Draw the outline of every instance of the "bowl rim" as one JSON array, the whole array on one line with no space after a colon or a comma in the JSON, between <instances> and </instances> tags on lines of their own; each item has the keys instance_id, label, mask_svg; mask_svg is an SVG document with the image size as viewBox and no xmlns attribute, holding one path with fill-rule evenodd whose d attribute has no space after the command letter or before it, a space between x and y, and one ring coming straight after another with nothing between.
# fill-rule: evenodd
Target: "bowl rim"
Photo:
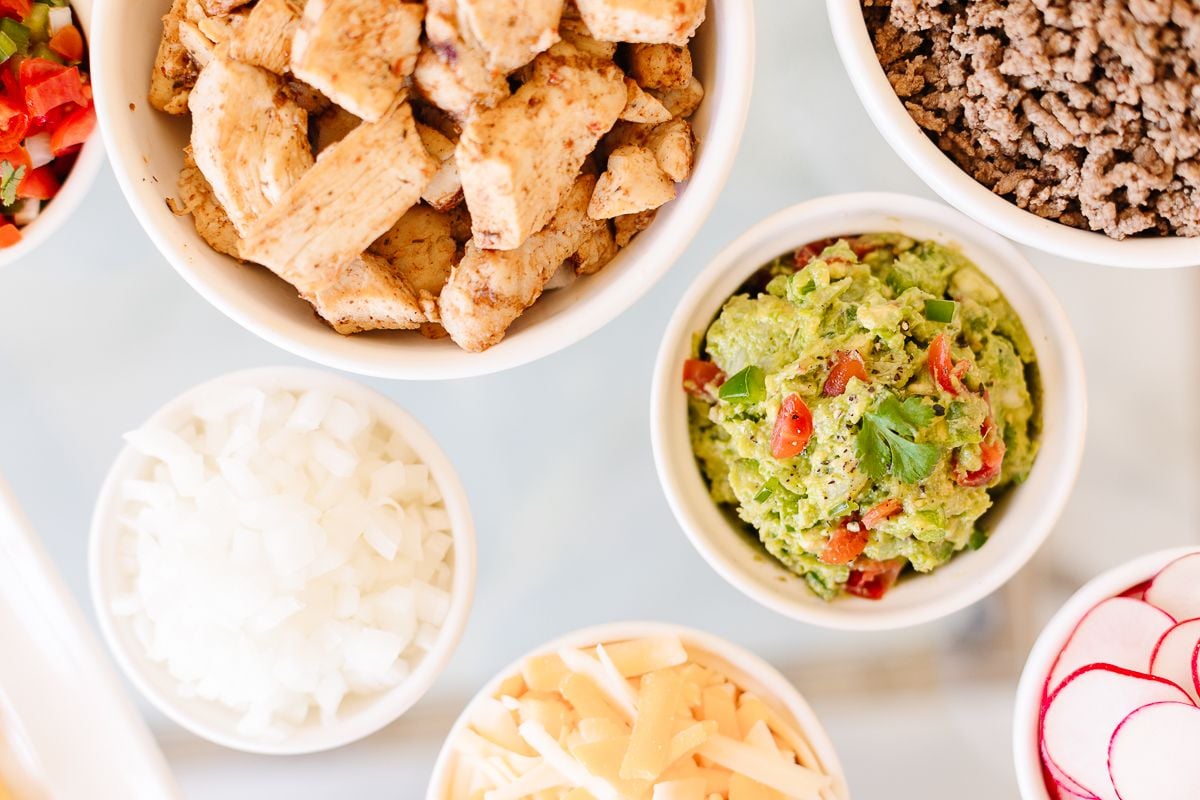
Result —
<instances>
[{"instance_id":1,"label":"bowl rim","mask_svg":"<svg viewBox=\"0 0 1200 800\"><path fill-rule=\"evenodd\" d=\"M1186 268L1200 264L1200 237L1171 236L1115 240L1102 233L1079 229L1040 217L993 193L962 170L924 134L897 96L875 54L859 0L825 0L834 40L846 71L861 102L880 133L902 160L940 197L981 224L1013 240L1063 258L1105 266L1138 269Z\"/></svg>"},{"instance_id":2,"label":"bowl rim","mask_svg":"<svg viewBox=\"0 0 1200 800\"><path fill-rule=\"evenodd\" d=\"M706 87L706 104L712 98L714 111L700 147L692 176L680 190L671 217L663 221L636 257L636 266L585 293L547 319L481 353L465 353L451 348L427 350L400 348L386 356L347 337L316 327L296 327L263 318L253 291L228 291L214 284L201 260L193 264L194 248L163 227L160 207L166 195L156 181L147 180L140 148L126 137L130 125L118 116L128 113L119 59L121 15L116 4L127 0L97 0L93 73L97 75L96 104L100 127L121 190L143 230L179 275L210 304L250 332L280 348L318 364L361 375L388 379L443 380L491 374L540 360L586 338L620 316L653 287L678 260L710 214L732 170L748 114L754 75L754 17L752 0L711 0L708 24L714 27L714 77L713 85Z\"/></svg>"},{"instance_id":3,"label":"bowl rim","mask_svg":"<svg viewBox=\"0 0 1200 800\"><path fill-rule=\"evenodd\" d=\"M106 159L106 153L102 137L98 130L93 130L83 145L76 160L57 194L48 202L32 222L21 228L21 240L13 246L0 249L0 269L23 259L47 241L68 222L89 194ZM91 45L92 0L70 0L70 4L74 10L82 28L86 44L90 51Z\"/></svg>"},{"instance_id":4,"label":"bowl rim","mask_svg":"<svg viewBox=\"0 0 1200 800\"><path fill-rule=\"evenodd\" d=\"M1051 531L1069 497L1082 463L1087 411L1086 383L1082 357L1066 314L1047 283L1011 243L958 212L932 200L893 193L853 193L816 198L776 212L744 232L711 261L680 300L663 335L655 367L650 403L651 437L657 474L676 520L700 555L730 584L760 604L793 619L839 630L882 630L902 628L938 619L976 602L1000 587L1031 558ZM1038 347L1039 363L1051 351L1062 366L1061 393L1069 415L1054 426L1043 426L1043 445L1052 438L1063 443L1063 454L1057 472L1045 473L1048 500L1035 511L1034 521L986 573L948 594L909 607L889 608L886 602L843 598L826 604L804 604L780 594L768 581L747 573L713 542L725 536L741 536L726 520L718 524L712 514L721 514L706 489L703 510L688 500L700 476L686 436L686 403L677 387L678 355L689 347L699 317L715 316L734 288L762 262L746 259L746 254L784 237L784 233L816 217L825 228L797 238L793 245L774 248L777 252L815 238L845 232L844 216L873 212L880 208L903 210L888 213L902 232L907 225L944 225L948 231L987 249L993 258L978 265L984 273L996 278L989 265L999 265L1039 303L1022 316L1038 311L1054 350ZM871 608L869 613L852 613L851 607ZM955 562L973 554L961 553Z\"/></svg>"},{"instance_id":5,"label":"bowl rim","mask_svg":"<svg viewBox=\"0 0 1200 800\"><path fill-rule=\"evenodd\" d=\"M144 697L171 720L200 737L232 749L264 755L292 755L318 752L339 747L369 736L400 717L425 694L448 665L465 631L474 597L477 569L477 542L467 495L454 467L431 433L415 418L386 396L347 377L305 367L267 367L230 372L186 389L149 416L139 427L161 424L188 416L187 407L200 394L231 387L325 388L370 406L376 419L402 435L430 469L451 519L454 561L449 610L433 648L423 656L409 676L397 686L364 698L363 707L350 717L340 718L330 725L308 721L280 741L264 741L196 718L178 698L161 687L177 684L160 664L148 660L128 631L128 624L117 619L110 608L115 590L113 557L118 539L118 527L114 524L120 510L120 482L147 459L124 444L104 479L91 519L88 548L88 569L91 600L103 638L122 671ZM198 701L219 709L220 704Z\"/></svg>"},{"instance_id":6,"label":"bowl rim","mask_svg":"<svg viewBox=\"0 0 1200 800\"><path fill-rule=\"evenodd\" d=\"M629 620L584 627L556 637L529 650L497 672L473 695L456 718L439 751L426 792L426 800L445 800L454 757L452 742L469 723L469 715L481 699L494 693L504 679L520 672L521 665L527 658L567 647L582 648L601 643L657 636L673 636L723 660L769 692L771 696L762 698L786 711L806 738L834 783L833 792L837 800L850 800L850 793L844 770L833 743L821 722L799 689L776 668L756 653L714 634L688 626L656 621Z\"/></svg>"},{"instance_id":7,"label":"bowl rim","mask_svg":"<svg viewBox=\"0 0 1200 800\"><path fill-rule=\"evenodd\" d=\"M1028 655L1017 686L1012 719L1012 753L1020 796L1025 800L1052 800L1043 782L1040 750L1037 739L1037 728L1042 706L1043 689L1059 653L1082 618L1096 604L1113 597L1151 578L1166 565L1183 556L1200 552L1200 544L1170 548L1145 554L1100 573L1086 582L1056 611L1040 632Z\"/></svg>"}]
</instances>

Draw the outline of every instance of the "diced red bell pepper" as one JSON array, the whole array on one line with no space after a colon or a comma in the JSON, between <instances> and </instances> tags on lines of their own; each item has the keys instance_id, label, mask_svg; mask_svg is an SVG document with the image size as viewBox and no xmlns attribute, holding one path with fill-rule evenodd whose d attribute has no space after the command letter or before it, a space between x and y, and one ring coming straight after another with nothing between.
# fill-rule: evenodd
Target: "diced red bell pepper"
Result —
<instances>
[{"instance_id":1,"label":"diced red bell pepper","mask_svg":"<svg viewBox=\"0 0 1200 800\"><path fill-rule=\"evenodd\" d=\"M858 559L845 586L846 592L868 599L878 600L882 598L895 583L905 565L905 559L900 558L887 561L876 561L868 559Z\"/></svg>"},{"instance_id":2,"label":"diced red bell pepper","mask_svg":"<svg viewBox=\"0 0 1200 800\"><path fill-rule=\"evenodd\" d=\"M28 130L29 124L29 118L23 107L0 95L0 150L7 150L20 146Z\"/></svg>"},{"instance_id":3,"label":"diced red bell pepper","mask_svg":"<svg viewBox=\"0 0 1200 800\"><path fill-rule=\"evenodd\" d=\"M75 110L66 116L54 129L51 139L51 148L56 157L85 142L94 130L96 123L96 116L94 108L89 106Z\"/></svg>"},{"instance_id":4,"label":"diced red bell pepper","mask_svg":"<svg viewBox=\"0 0 1200 800\"><path fill-rule=\"evenodd\" d=\"M48 200L54 197L62 186L49 165L45 165L29 172L18 186L16 195L20 198Z\"/></svg>"},{"instance_id":5,"label":"diced red bell pepper","mask_svg":"<svg viewBox=\"0 0 1200 800\"><path fill-rule=\"evenodd\" d=\"M868 376L863 359L857 350L836 351L830 372L824 384L822 392L825 396L839 396L843 393L850 378L855 377L864 382L868 382Z\"/></svg>"},{"instance_id":6,"label":"diced red bell pepper","mask_svg":"<svg viewBox=\"0 0 1200 800\"><path fill-rule=\"evenodd\" d=\"M41 116L67 103L75 103L81 106L87 106L91 101L84 89L84 85L77 67L72 67L57 74L44 78L34 84L25 84L25 97L28 110L32 116Z\"/></svg>"},{"instance_id":7,"label":"diced red bell pepper","mask_svg":"<svg viewBox=\"0 0 1200 800\"><path fill-rule=\"evenodd\" d=\"M71 62L78 62L82 60L84 49L84 44L82 36L78 28L72 24L61 29L51 37L48 45L51 50Z\"/></svg>"},{"instance_id":8,"label":"diced red bell pepper","mask_svg":"<svg viewBox=\"0 0 1200 800\"><path fill-rule=\"evenodd\" d=\"M19 85L22 90L47 78L55 76L68 70L68 68L51 60L39 58L26 58L20 61L17 74Z\"/></svg>"},{"instance_id":9,"label":"diced red bell pepper","mask_svg":"<svg viewBox=\"0 0 1200 800\"><path fill-rule=\"evenodd\" d=\"M879 503L866 512L862 517L862 525L869 530L873 530L882 522L894 516L903 510L903 502L896 498L889 498Z\"/></svg>"},{"instance_id":10,"label":"diced red bell pepper","mask_svg":"<svg viewBox=\"0 0 1200 800\"><path fill-rule=\"evenodd\" d=\"M831 535L820 556L823 562L829 564L848 564L860 556L868 543L869 535L867 530L861 521L852 517L843 520L839 526Z\"/></svg>"},{"instance_id":11,"label":"diced red bell pepper","mask_svg":"<svg viewBox=\"0 0 1200 800\"><path fill-rule=\"evenodd\" d=\"M726 377L722 370L711 361L696 359L687 359L684 363L682 380L684 389L688 394L701 399L713 400L714 398L708 387L713 386L718 386L724 382Z\"/></svg>"},{"instance_id":12,"label":"diced red bell pepper","mask_svg":"<svg viewBox=\"0 0 1200 800\"><path fill-rule=\"evenodd\" d=\"M31 9L31 0L0 0L0 16L14 16L22 20L27 17Z\"/></svg>"},{"instance_id":13,"label":"diced red bell pepper","mask_svg":"<svg viewBox=\"0 0 1200 800\"><path fill-rule=\"evenodd\" d=\"M21 235L20 230L13 224L7 223L0 226L0 248L4 248L12 246L18 243L21 239Z\"/></svg>"},{"instance_id":14,"label":"diced red bell pepper","mask_svg":"<svg viewBox=\"0 0 1200 800\"><path fill-rule=\"evenodd\" d=\"M811 412L800 396L793 393L783 400L775 421L770 442L770 453L777 459L785 459L800 455L806 447L813 432L813 420Z\"/></svg>"}]
</instances>

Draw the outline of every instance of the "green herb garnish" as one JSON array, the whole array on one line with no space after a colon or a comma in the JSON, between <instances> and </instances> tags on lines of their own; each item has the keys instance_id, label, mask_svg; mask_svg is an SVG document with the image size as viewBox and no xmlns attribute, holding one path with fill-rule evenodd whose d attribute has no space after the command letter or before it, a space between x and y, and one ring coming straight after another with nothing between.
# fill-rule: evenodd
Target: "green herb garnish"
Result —
<instances>
[{"instance_id":1,"label":"green herb garnish","mask_svg":"<svg viewBox=\"0 0 1200 800\"><path fill-rule=\"evenodd\" d=\"M766 482L762 486L753 498L753 501L759 503L764 502L772 496L781 488L781 484L777 478L772 477Z\"/></svg>"},{"instance_id":2,"label":"green herb garnish","mask_svg":"<svg viewBox=\"0 0 1200 800\"><path fill-rule=\"evenodd\" d=\"M861 429L856 438L856 451L862 465L872 479L880 480L889 474L895 475L901 482L913 484L923 480L931 474L941 456L941 448L935 444L915 442L917 430L927 426L934 418L934 410L913 396L902 403L893 395L889 395L879 402L875 409L864 414Z\"/></svg>"},{"instance_id":3,"label":"green herb garnish","mask_svg":"<svg viewBox=\"0 0 1200 800\"><path fill-rule=\"evenodd\" d=\"M759 402L765 398L765 375L759 367L751 365L729 377L719 388L719 398L724 401L738 403L754 403Z\"/></svg>"},{"instance_id":4,"label":"green herb garnish","mask_svg":"<svg viewBox=\"0 0 1200 800\"><path fill-rule=\"evenodd\" d=\"M13 165L8 160L0 161L0 205L9 206L15 205L17 189L24 177L27 169L22 165L14 169Z\"/></svg>"}]
</instances>

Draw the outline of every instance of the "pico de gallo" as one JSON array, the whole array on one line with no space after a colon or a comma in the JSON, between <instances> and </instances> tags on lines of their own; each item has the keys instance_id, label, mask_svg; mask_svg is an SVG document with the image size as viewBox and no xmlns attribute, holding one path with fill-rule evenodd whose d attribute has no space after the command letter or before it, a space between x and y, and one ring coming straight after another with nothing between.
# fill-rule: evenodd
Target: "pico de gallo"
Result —
<instances>
[{"instance_id":1,"label":"pico de gallo","mask_svg":"<svg viewBox=\"0 0 1200 800\"><path fill-rule=\"evenodd\" d=\"M845 593L872 599L882 598L904 571L930 572L964 549L981 547L987 538L979 522L1000 491L1023 480L1035 462L1041 425L1035 352L1022 323L995 285L969 260L949 247L896 234L871 234L811 243L768 263L727 302L697 344L696 355L683 364L683 388L688 394L691 444L716 502L734 509L770 553L826 601Z\"/></svg>"},{"instance_id":2,"label":"pico de gallo","mask_svg":"<svg viewBox=\"0 0 1200 800\"><path fill-rule=\"evenodd\" d=\"M86 48L82 31L67 0L0 0L0 217L0 247L10 247L21 240L21 228L33 221L47 202L54 198L73 166L82 145L95 128L96 120L86 62Z\"/></svg>"}]
</instances>

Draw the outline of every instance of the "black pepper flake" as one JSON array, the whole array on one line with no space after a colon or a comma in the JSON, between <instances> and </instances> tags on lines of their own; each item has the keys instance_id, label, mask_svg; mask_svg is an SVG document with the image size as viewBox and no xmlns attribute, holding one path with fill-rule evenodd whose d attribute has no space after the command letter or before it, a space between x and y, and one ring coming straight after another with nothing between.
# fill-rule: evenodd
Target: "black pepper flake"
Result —
<instances>
[{"instance_id":1,"label":"black pepper flake","mask_svg":"<svg viewBox=\"0 0 1200 800\"><path fill-rule=\"evenodd\" d=\"M946 410L944 406L939 403L935 403L932 407L934 414L939 417L944 416Z\"/></svg>"}]
</instances>

